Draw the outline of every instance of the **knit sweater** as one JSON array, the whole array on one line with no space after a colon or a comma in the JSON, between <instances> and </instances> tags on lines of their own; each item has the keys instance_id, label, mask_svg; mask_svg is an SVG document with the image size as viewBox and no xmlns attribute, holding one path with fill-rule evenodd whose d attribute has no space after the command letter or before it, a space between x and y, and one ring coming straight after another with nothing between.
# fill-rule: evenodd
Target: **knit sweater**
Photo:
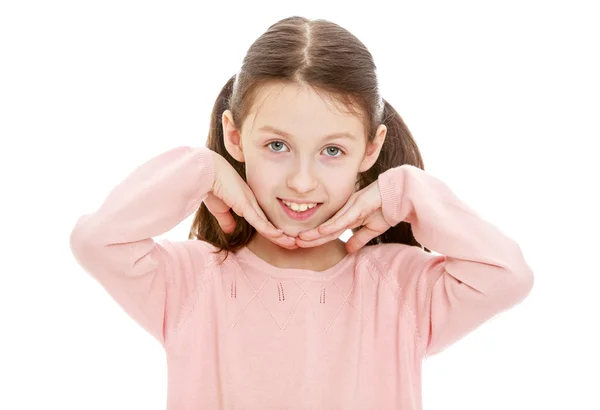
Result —
<instances>
[{"instance_id":1,"label":"knit sweater","mask_svg":"<svg viewBox=\"0 0 600 410\"><path fill-rule=\"evenodd\" d=\"M97 281L135 322L162 344L166 354L168 373L167 410L218 409L422 409L421 370L423 358L440 352L494 316L521 302L533 287L533 275L518 244L459 200L445 183L415 166L403 165L388 170L378 177L384 218L392 226L407 220L417 241L434 252L403 244L380 244L361 248L324 271L274 267L245 247L223 259L214 246L202 240L175 241L152 238L169 231L197 210L214 183L215 174L213 152L204 147L178 147L162 153L141 164L110 192L97 211L79 217L70 235L70 246L77 263Z\"/></svg>"}]
</instances>

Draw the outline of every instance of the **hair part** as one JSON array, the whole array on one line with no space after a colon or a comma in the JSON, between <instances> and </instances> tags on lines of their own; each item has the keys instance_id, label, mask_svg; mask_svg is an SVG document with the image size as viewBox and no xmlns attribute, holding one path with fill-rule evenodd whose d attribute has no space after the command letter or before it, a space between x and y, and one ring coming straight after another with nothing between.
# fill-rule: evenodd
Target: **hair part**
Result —
<instances>
[{"instance_id":1,"label":"hair part","mask_svg":"<svg viewBox=\"0 0 600 410\"><path fill-rule=\"evenodd\" d=\"M255 101L257 93L261 86L276 82L306 85L333 103L341 110L345 109L362 118L368 142L372 142L379 125L383 123L387 128L387 134L377 160L371 168L358 175L358 188L362 189L375 182L380 174L391 168L409 164L424 170L424 164L419 150L408 128L399 114L380 94L375 64L372 55L361 41L348 31L335 23L322 19L312 20L302 17L295 16L282 19L268 28L249 48L238 73L230 78L220 92L213 107L206 146L226 159L246 182L245 164L234 159L225 148L222 119L223 112L230 110L236 125L240 129ZM230 235L223 232L217 220L202 203L196 212L188 238L206 241L225 253L237 250L248 244L257 230L244 219L231 211L237 225ZM398 243L422 247L425 251L431 252L419 244L413 234L409 223L403 221L368 242L366 246L382 243Z\"/></svg>"}]
</instances>

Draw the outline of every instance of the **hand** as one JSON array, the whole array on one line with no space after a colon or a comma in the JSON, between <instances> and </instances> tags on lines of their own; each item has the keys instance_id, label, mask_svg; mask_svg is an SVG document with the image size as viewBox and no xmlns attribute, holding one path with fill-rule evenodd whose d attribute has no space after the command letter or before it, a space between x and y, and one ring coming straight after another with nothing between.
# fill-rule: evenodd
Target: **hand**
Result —
<instances>
[{"instance_id":1,"label":"hand","mask_svg":"<svg viewBox=\"0 0 600 410\"><path fill-rule=\"evenodd\" d=\"M296 249L295 238L285 235L282 230L275 228L267 218L260 207L251 189L227 160L217 153L213 153L215 176L213 186L204 201L207 208L211 214L215 216L222 230L226 233L230 233L234 231L236 223L230 209L249 223L262 235L276 244L289 249Z\"/></svg>"},{"instance_id":2,"label":"hand","mask_svg":"<svg viewBox=\"0 0 600 410\"><path fill-rule=\"evenodd\" d=\"M296 244L301 247L309 247L318 246L329 241L337 239L346 229L353 229L361 226L364 227L357 232L345 243L348 252L356 252L372 239L387 231L391 226L383 219L381 196L377 180L365 188L351 195L345 205L331 218L317 228L300 232Z\"/></svg>"}]
</instances>

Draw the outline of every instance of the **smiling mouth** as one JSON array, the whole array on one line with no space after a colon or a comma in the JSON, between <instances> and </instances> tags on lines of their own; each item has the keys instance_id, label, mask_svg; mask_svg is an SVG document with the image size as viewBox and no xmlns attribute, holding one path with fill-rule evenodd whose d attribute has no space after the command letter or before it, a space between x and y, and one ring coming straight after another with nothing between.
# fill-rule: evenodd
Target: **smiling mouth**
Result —
<instances>
[{"instance_id":1,"label":"smiling mouth","mask_svg":"<svg viewBox=\"0 0 600 410\"><path fill-rule=\"evenodd\" d=\"M314 208L319 205L323 203L319 202L312 202L298 203L293 201L289 201L279 198L278 198L282 203L292 210L296 212L303 212L311 209Z\"/></svg>"},{"instance_id":2,"label":"smiling mouth","mask_svg":"<svg viewBox=\"0 0 600 410\"><path fill-rule=\"evenodd\" d=\"M278 201L286 214L291 218L295 220L305 220L309 218L316 213L319 208L321 207L322 203L318 202L307 204L301 204L291 203L287 201L282 200L281 198L277 198Z\"/></svg>"}]
</instances>

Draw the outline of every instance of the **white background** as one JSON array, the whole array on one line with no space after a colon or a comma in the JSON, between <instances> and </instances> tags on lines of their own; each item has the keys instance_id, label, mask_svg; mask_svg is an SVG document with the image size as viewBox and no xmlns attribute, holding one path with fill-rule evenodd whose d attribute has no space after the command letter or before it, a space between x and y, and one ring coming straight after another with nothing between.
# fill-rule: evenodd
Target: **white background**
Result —
<instances>
[{"instance_id":1,"label":"white background","mask_svg":"<svg viewBox=\"0 0 600 410\"><path fill-rule=\"evenodd\" d=\"M0 409L165 409L166 396L166 362L161 346L125 314L99 285L78 266L69 250L69 233L79 215L96 209L110 190L139 164L165 150L180 145L204 145L212 106L221 87L238 69L247 47L273 23L289 14L333 20L358 36L374 54L384 96L401 114L419 145L427 170L445 181L464 201L518 242L536 276L534 288L526 301L490 321L442 353L424 362L423 387L424 409L598 409L599 323L599 164L600 111L599 16L592 1L466 1L362 2L353 6L346 2L230 2L107 1L13 1L0 5L0 88L1 244ZM191 218L163 235L175 240L187 239Z\"/></svg>"}]
</instances>

